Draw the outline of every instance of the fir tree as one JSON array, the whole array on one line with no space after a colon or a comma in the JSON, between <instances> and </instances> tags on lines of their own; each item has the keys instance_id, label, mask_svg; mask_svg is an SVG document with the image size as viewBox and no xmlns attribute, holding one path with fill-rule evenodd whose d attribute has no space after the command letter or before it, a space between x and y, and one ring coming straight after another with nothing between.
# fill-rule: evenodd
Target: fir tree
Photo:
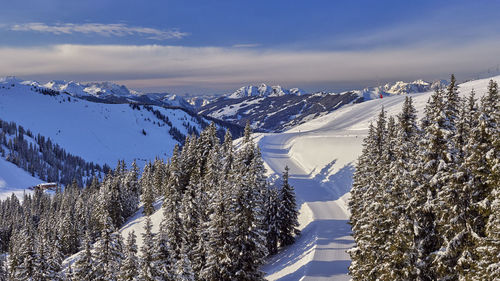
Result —
<instances>
[{"instance_id":1,"label":"fir tree","mask_svg":"<svg viewBox=\"0 0 500 281\"><path fill-rule=\"evenodd\" d=\"M128 234L125 248L124 259L121 265L120 269L120 273L118 279L120 281L134 281L138 280L139 274L139 261L137 255L136 235L133 231Z\"/></svg>"},{"instance_id":2,"label":"fir tree","mask_svg":"<svg viewBox=\"0 0 500 281\"><path fill-rule=\"evenodd\" d=\"M91 251L92 246L91 245L91 237L87 232L84 243L84 248L83 252L80 256L76 261L72 269L71 277L73 281L91 281L97 278L94 271L95 266Z\"/></svg>"},{"instance_id":3,"label":"fir tree","mask_svg":"<svg viewBox=\"0 0 500 281\"><path fill-rule=\"evenodd\" d=\"M287 165L283 174L283 185L279 191L279 195L278 199L279 203L278 212L278 233L279 231L278 239L280 246L287 246L293 244L295 240L295 236L300 234L300 231L296 228L299 226L298 221L298 214L295 196L294 188L290 185L288 181L289 177L289 169Z\"/></svg>"},{"instance_id":4,"label":"fir tree","mask_svg":"<svg viewBox=\"0 0 500 281\"><path fill-rule=\"evenodd\" d=\"M154 242L154 235L152 232L152 225L150 216L146 216L146 223L144 227L144 233L142 233L143 243L141 250L141 265L139 277L139 280L150 281L155 281L157 277L157 274L153 264Z\"/></svg>"},{"instance_id":5,"label":"fir tree","mask_svg":"<svg viewBox=\"0 0 500 281\"><path fill-rule=\"evenodd\" d=\"M142 196L141 199L143 203L143 214L147 216L153 215L154 211L154 205L153 207L154 199L154 194L152 184L152 167L151 163L148 163L145 167L140 181L141 185L142 192Z\"/></svg>"}]
</instances>

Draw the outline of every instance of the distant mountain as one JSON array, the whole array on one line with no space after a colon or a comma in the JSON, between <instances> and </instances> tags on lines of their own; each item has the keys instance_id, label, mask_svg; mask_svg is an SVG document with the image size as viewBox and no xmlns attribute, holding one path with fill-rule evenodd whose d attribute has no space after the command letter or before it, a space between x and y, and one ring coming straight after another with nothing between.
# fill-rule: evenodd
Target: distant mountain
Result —
<instances>
[{"instance_id":1,"label":"distant mountain","mask_svg":"<svg viewBox=\"0 0 500 281\"><path fill-rule=\"evenodd\" d=\"M445 87L448 83L443 80L430 83L422 80L418 80L411 82L401 82L389 83L379 87L366 88L362 90L355 90L339 93L330 93L326 92L308 93L297 88L291 89L285 89L279 86L268 86L264 84L257 86L249 86L241 87L236 91L209 102L198 109L201 114L234 123L243 126L249 120L254 129L271 132L284 130L331 112L349 103L356 103L379 98L383 96L398 95L432 91L439 87Z\"/></svg>"},{"instance_id":2,"label":"distant mountain","mask_svg":"<svg viewBox=\"0 0 500 281\"><path fill-rule=\"evenodd\" d=\"M259 86L245 86L240 88L233 93L225 95L231 99L236 99L248 97L253 97L257 96L262 97L271 97L282 96L291 94L296 95L300 95L305 93L302 89L294 88L289 90L281 87L282 86L269 86L263 83Z\"/></svg>"}]
</instances>

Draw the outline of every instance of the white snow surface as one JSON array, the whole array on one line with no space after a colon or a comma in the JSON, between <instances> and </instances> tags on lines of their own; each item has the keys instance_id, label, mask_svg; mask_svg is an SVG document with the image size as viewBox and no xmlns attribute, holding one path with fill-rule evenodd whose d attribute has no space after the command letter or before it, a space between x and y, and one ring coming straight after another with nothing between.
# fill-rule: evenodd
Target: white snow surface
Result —
<instances>
[{"instance_id":1,"label":"white snow surface","mask_svg":"<svg viewBox=\"0 0 500 281\"><path fill-rule=\"evenodd\" d=\"M32 176L27 172L13 164L0 157L0 200L3 200L10 196L14 193L19 199L22 199L24 193L32 193L32 191L27 188L29 188L44 182Z\"/></svg>"},{"instance_id":2,"label":"white snow surface","mask_svg":"<svg viewBox=\"0 0 500 281\"><path fill-rule=\"evenodd\" d=\"M375 121L382 107L391 115L397 115L401 110L405 96L391 96L346 106L323 117L313 120L283 133L275 134L265 134L258 137L264 160L271 173L281 174L286 164L290 169L290 183L294 186L298 200L302 202L300 223L302 232L295 243L269 259L268 264L262 268L267 273L266 278L270 280L349 280L348 269L350 258L346 251L355 244L350 234L351 230L348 224L349 212L347 204L352 183L355 162L362 150L362 140L367 134L369 123ZM482 96L487 90L488 79L482 79L461 84L459 89L462 95L468 95L473 88L476 92L476 97ZM423 115L423 110L432 92L410 94L419 113L419 117ZM492 79L500 83L500 75Z\"/></svg>"}]
</instances>

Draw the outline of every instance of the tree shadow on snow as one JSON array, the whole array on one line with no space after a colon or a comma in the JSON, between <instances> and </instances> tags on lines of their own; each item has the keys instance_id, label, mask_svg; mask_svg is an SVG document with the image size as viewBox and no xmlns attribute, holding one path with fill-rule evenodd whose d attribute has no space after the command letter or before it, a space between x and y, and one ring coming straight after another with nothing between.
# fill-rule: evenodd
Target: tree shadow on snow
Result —
<instances>
[{"instance_id":1,"label":"tree shadow on snow","mask_svg":"<svg viewBox=\"0 0 500 281\"><path fill-rule=\"evenodd\" d=\"M311 179L310 175L291 174L289 180L289 181L294 187L298 198L305 202L326 201L333 201L338 199L350 191L352 184L352 176L355 170L354 164L350 163L346 165L333 174L328 174L337 160L333 160L320 171L315 177Z\"/></svg>"},{"instance_id":2,"label":"tree shadow on snow","mask_svg":"<svg viewBox=\"0 0 500 281\"><path fill-rule=\"evenodd\" d=\"M315 249L315 253L319 253L322 251L337 250L343 253L353 246L353 240L345 238L350 234L351 230L347 220L315 220L307 225L302 231L302 233L294 244L282 250L277 254L271 258L263 270L269 275L279 272L286 268L293 268L294 263L300 263L301 259L306 257L313 250L314 244L319 246ZM312 261L310 260L292 272L276 280L298 280L304 276L327 276L343 274L347 274L348 268L350 264L350 260L323 261ZM334 243L333 247L321 247Z\"/></svg>"}]
</instances>

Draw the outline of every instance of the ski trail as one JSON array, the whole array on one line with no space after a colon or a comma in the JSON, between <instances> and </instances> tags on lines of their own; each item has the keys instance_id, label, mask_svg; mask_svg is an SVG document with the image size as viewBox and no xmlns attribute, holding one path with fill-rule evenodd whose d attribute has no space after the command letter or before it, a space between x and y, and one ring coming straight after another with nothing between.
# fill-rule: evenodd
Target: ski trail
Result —
<instances>
[{"instance_id":1,"label":"ski trail","mask_svg":"<svg viewBox=\"0 0 500 281\"><path fill-rule=\"evenodd\" d=\"M348 223L348 215L346 211L345 204L337 195L326 188L319 177L315 176L290 156L290 146L292 140L305 136L305 134L289 133L271 134L263 136L259 143L264 159L274 173L281 174L286 164L290 169L290 182L295 188L298 201L302 203L301 213L306 210L312 214L312 221L301 221L303 229L301 235L295 244L285 249L270 260L270 263L263 268L267 275L267 280L349 280L348 271L350 260L346 250L352 247L353 243Z\"/></svg>"}]
</instances>

